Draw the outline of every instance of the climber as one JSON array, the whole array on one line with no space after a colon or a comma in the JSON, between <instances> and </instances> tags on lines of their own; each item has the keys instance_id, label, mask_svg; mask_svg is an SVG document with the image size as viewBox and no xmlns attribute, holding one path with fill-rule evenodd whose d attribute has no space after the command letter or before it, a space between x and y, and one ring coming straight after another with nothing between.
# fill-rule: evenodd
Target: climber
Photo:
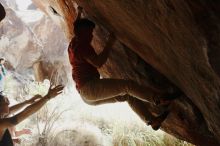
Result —
<instances>
[{"instance_id":1,"label":"climber","mask_svg":"<svg viewBox=\"0 0 220 146\"><path fill-rule=\"evenodd\" d=\"M3 95L0 95L0 146L13 146L13 143L12 138L9 131L10 128L13 127L21 122L28 117L36 112L51 99L62 93L64 87L61 85L60 85L53 87L51 85L47 94L43 97L39 96L40 95L35 96L30 99L23 102L15 105L11 107L9 107L9 102L8 98ZM27 106L24 110L15 115L11 117L8 117L8 115L13 113L19 110L26 106Z\"/></svg>"},{"instance_id":2,"label":"climber","mask_svg":"<svg viewBox=\"0 0 220 146\"><path fill-rule=\"evenodd\" d=\"M18 129L17 131L15 126L14 126L12 127L11 127L8 129L10 133L11 137L12 135L12 140L15 146L15 144L21 144L21 139L19 137L23 135L31 135L32 133L33 132L29 129L25 129L25 128L21 130L18 131Z\"/></svg>"},{"instance_id":3,"label":"climber","mask_svg":"<svg viewBox=\"0 0 220 146\"><path fill-rule=\"evenodd\" d=\"M78 6L78 15L74 24L74 31L75 37L71 41L68 48L69 59L72 66L72 77L76 84L76 88L84 101L88 104L93 105L108 103L112 103L118 101L126 101L126 99L122 96L126 95L133 98L137 99L142 102L148 102L153 103L157 105L168 105L173 99L177 95L173 94L162 93L157 90L151 87L140 85L136 82L131 80L119 79L100 79L100 75L97 69L101 67L106 61L109 53L115 41L114 35L110 34L108 41L105 47L101 53L97 55L91 45L93 29L95 28L95 24L91 21L85 18L81 18L82 8ZM157 130L165 119L169 112L163 112L160 116L156 117L150 115L148 116L153 118L149 122L153 129ZM151 112L146 112L145 114L150 113Z\"/></svg>"},{"instance_id":4,"label":"climber","mask_svg":"<svg viewBox=\"0 0 220 146\"><path fill-rule=\"evenodd\" d=\"M0 4L0 21L1 21L5 18L6 14L5 10L1 3Z\"/></svg>"},{"instance_id":5,"label":"climber","mask_svg":"<svg viewBox=\"0 0 220 146\"><path fill-rule=\"evenodd\" d=\"M4 88L5 77L6 75L6 70L4 66L5 60L5 58L1 57L0 60L0 92L3 92Z\"/></svg>"}]
</instances>

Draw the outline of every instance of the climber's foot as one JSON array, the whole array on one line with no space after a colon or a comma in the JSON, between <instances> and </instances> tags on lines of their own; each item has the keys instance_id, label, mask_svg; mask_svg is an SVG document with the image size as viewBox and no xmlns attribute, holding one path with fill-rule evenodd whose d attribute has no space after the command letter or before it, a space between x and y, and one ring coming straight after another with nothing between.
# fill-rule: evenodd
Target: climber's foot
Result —
<instances>
[{"instance_id":1,"label":"climber's foot","mask_svg":"<svg viewBox=\"0 0 220 146\"><path fill-rule=\"evenodd\" d=\"M155 118L151 121L148 122L148 125L151 125L152 129L156 131L157 130L159 129L163 121L165 120L169 113L169 111L166 111L159 116Z\"/></svg>"}]
</instances>

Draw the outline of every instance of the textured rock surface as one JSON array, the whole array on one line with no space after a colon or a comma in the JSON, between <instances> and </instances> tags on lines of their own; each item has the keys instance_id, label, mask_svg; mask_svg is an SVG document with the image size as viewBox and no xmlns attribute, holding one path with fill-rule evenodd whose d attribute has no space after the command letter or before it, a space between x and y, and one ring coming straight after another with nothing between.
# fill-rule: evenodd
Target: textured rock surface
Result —
<instances>
[{"instance_id":1,"label":"textured rock surface","mask_svg":"<svg viewBox=\"0 0 220 146\"><path fill-rule=\"evenodd\" d=\"M163 130L179 138L193 143L199 145L218 145L216 139L220 142L220 114L217 112L220 110L219 101L219 76L220 71L218 63L219 61L219 17L219 8L220 4L216 1L211 2L207 0L189 1L191 0L156 0L152 1L138 0L129 1L125 0L107 0L103 1L87 0L76 0L78 4L82 6L86 13L85 15L96 22L99 27L96 32L94 44L99 52L105 42L105 36L107 36L107 31L113 31L120 42L115 45L107 64L100 70L103 76L118 78L130 78L142 83L150 84L166 90L175 89L175 85L184 92L186 96L184 96L171 105L172 111L168 118L162 126ZM74 0L63 0L59 1L47 0L33 0L42 10L48 14L63 27L69 39L72 34L72 23L75 16L74 4ZM151 106L152 112L160 110ZM151 105L143 105L143 107L148 107ZM168 82L165 77L169 80Z\"/></svg>"},{"instance_id":2,"label":"textured rock surface","mask_svg":"<svg viewBox=\"0 0 220 146\"><path fill-rule=\"evenodd\" d=\"M21 11L17 9L16 5L13 1L7 2L9 1L1 0L0 1L5 7L6 11L6 15L5 19L1 22L0 31L0 56L5 57L7 61L6 64L7 69L12 73L12 75L20 84L18 88L22 88L26 84L28 80L43 81L45 78L50 79L63 84L67 84L71 79L71 70L68 59L66 50L62 48L67 48L68 43L63 31L47 16L43 13L39 11L35 10ZM53 73L53 77L51 77ZM19 89L15 91L19 91Z\"/></svg>"},{"instance_id":3,"label":"textured rock surface","mask_svg":"<svg viewBox=\"0 0 220 146\"><path fill-rule=\"evenodd\" d=\"M1 30L1 43L0 41L1 47L0 54L6 58L10 62L14 69L18 71L18 72L24 70L24 68L28 68L32 66L32 63L36 61L40 56L41 48L36 42L35 44L36 39L33 34L25 24L25 23L20 20L12 9L8 8L6 8L7 17L8 18L1 22L2 23Z\"/></svg>"},{"instance_id":4,"label":"textured rock surface","mask_svg":"<svg viewBox=\"0 0 220 146\"><path fill-rule=\"evenodd\" d=\"M61 83L66 84L69 79L68 79L66 74L68 73L70 68L66 52L65 50L59 48L66 48L67 44L67 40L64 35L63 31L47 16L40 12L35 10L23 11L18 10L17 6L15 1L8 1L2 0L0 1L5 7L7 17L1 22L0 35L1 36L0 43L0 56L4 56L7 60L9 65L7 67L17 73L22 73L25 78L31 74L34 70L36 81L41 81L46 78L50 79L52 72L57 70L58 74L55 79Z\"/></svg>"}]
</instances>

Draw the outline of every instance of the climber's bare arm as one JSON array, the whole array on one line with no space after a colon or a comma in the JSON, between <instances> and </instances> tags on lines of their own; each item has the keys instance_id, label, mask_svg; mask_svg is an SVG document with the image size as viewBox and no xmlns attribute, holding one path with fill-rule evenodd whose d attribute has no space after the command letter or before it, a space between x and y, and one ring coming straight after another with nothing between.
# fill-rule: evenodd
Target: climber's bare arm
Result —
<instances>
[{"instance_id":1,"label":"climber's bare arm","mask_svg":"<svg viewBox=\"0 0 220 146\"><path fill-rule=\"evenodd\" d=\"M91 64L97 68L99 68L106 62L109 55L110 50L113 46L114 43L116 39L115 38L112 34L110 34L108 42L107 41L106 45L101 53L97 55L95 52L90 54L86 57L86 60Z\"/></svg>"},{"instance_id":2,"label":"climber's bare arm","mask_svg":"<svg viewBox=\"0 0 220 146\"><path fill-rule=\"evenodd\" d=\"M11 107L10 108L9 112L10 110L10 114L13 114L21 109L26 106L33 103L37 100L43 97L40 95L36 95L30 99L18 104L14 105Z\"/></svg>"},{"instance_id":3,"label":"climber's bare arm","mask_svg":"<svg viewBox=\"0 0 220 146\"><path fill-rule=\"evenodd\" d=\"M27 134L28 135L32 134L32 131L29 129L23 129L19 131L15 130L14 131L16 137L20 137L19 136Z\"/></svg>"},{"instance_id":4,"label":"climber's bare arm","mask_svg":"<svg viewBox=\"0 0 220 146\"><path fill-rule=\"evenodd\" d=\"M61 85L59 85L53 88L51 86L50 88L47 95L43 97L39 100L35 102L27 107L21 112L14 116L10 118L8 118L0 119L0 129L3 129L11 127L16 125L28 117L36 112L51 99L56 96L60 94L61 93L62 93L64 87Z\"/></svg>"}]
</instances>

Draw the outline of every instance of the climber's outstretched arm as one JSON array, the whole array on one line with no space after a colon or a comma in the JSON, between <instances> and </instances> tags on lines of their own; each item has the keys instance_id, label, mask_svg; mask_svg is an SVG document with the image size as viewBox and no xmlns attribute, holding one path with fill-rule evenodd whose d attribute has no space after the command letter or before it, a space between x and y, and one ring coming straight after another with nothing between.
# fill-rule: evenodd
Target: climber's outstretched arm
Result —
<instances>
[{"instance_id":1,"label":"climber's outstretched arm","mask_svg":"<svg viewBox=\"0 0 220 146\"><path fill-rule=\"evenodd\" d=\"M97 68L99 68L106 62L109 55L110 50L113 46L113 45L116 40L113 34L110 34L108 41L109 42L107 42L105 47L101 53L97 55L96 53L90 53L89 55L85 56L85 59L91 64Z\"/></svg>"},{"instance_id":2,"label":"climber's outstretched arm","mask_svg":"<svg viewBox=\"0 0 220 146\"><path fill-rule=\"evenodd\" d=\"M59 85L53 88L50 87L50 88L47 95L43 97L39 100L35 102L29 106L27 107L21 112L14 116L13 117L0 119L0 129L5 129L16 125L28 117L36 112L51 99L56 96L62 93L64 87L61 85Z\"/></svg>"},{"instance_id":3,"label":"climber's outstretched arm","mask_svg":"<svg viewBox=\"0 0 220 146\"><path fill-rule=\"evenodd\" d=\"M14 114L15 113L24 107L30 104L32 104L37 100L43 97L40 95L36 95L30 99L25 101L21 103L19 103L15 105L14 104L11 108L10 106L9 112L10 110L10 114Z\"/></svg>"}]
</instances>

